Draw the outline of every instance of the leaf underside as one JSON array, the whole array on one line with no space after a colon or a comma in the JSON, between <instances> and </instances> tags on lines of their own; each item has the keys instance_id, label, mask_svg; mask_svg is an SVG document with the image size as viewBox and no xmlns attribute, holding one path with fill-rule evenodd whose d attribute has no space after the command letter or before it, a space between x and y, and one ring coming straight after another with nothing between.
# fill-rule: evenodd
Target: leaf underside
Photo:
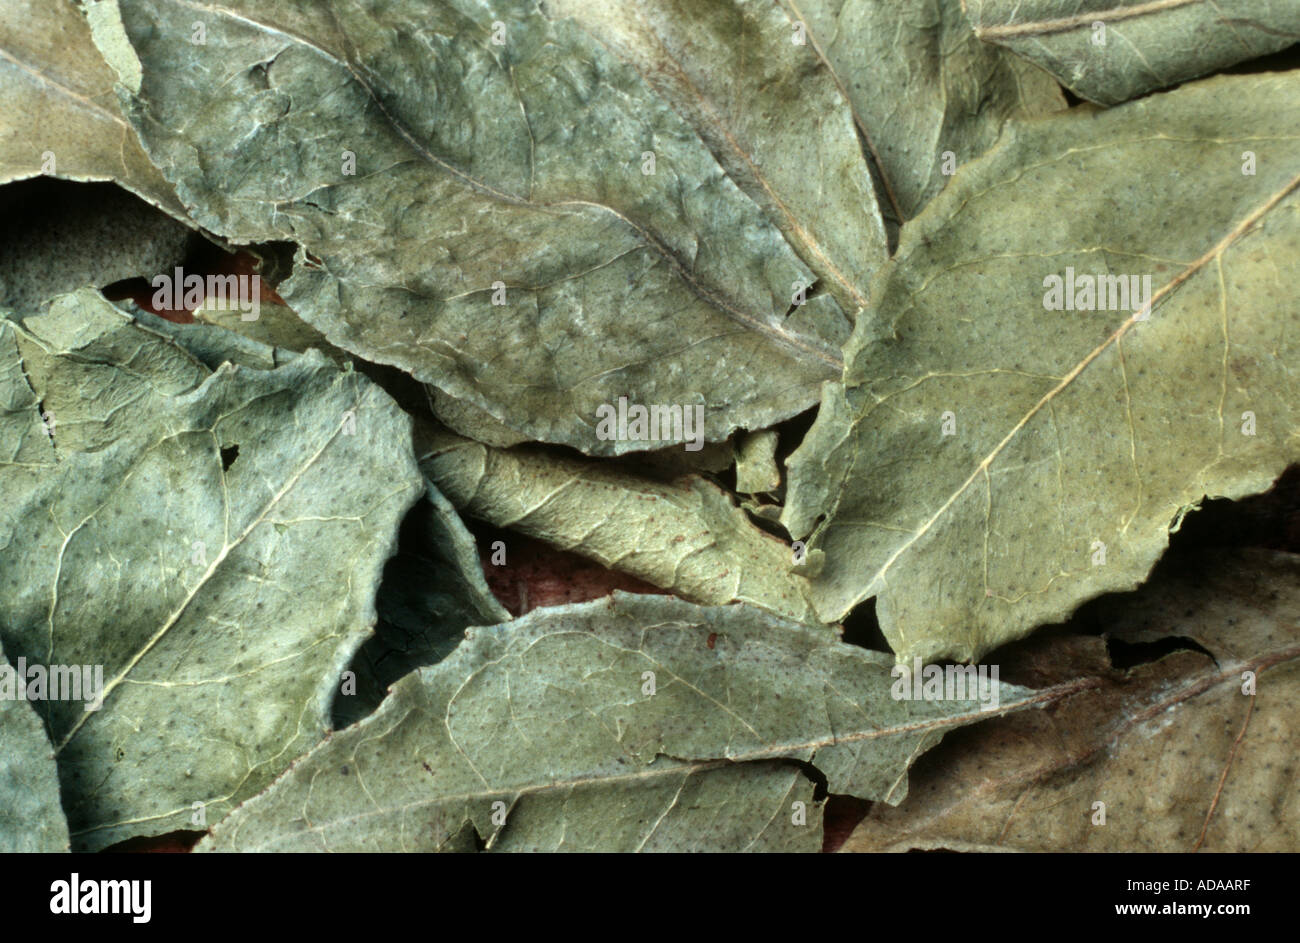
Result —
<instances>
[{"instance_id":1,"label":"leaf underside","mask_svg":"<svg viewBox=\"0 0 1300 943\"><path fill-rule=\"evenodd\" d=\"M539 610L501 626L469 629L466 642L440 664L405 677L373 716L335 735L299 761L274 785L217 826L198 850L471 851L479 837L489 850L677 851L814 850L820 846L819 807L811 801L813 784L793 761L813 763L826 777L831 791L896 802L906 794L906 768L947 731L986 716L975 702L896 700L889 696L891 658L835 642L827 633L744 606L702 607L673 598L616 593L605 600ZM1042 700L1024 689L1001 686L998 712L1012 712Z\"/></svg>"},{"instance_id":2,"label":"leaf underside","mask_svg":"<svg viewBox=\"0 0 1300 943\"><path fill-rule=\"evenodd\" d=\"M1294 144L1300 132L1300 80L1284 74L1217 78L1102 112L1078 112L1010 126L996 149L968 166L911 226L873 289L872 306L846 349L846 384L828 384L815 426L790 463L791 489L782 520L795 537L811 532L827 561L811 592L820 617L831 622L874 595L881 627L900 659L970 659L1064 616L1093 595L1136 587L1165 548L1171 525L1206 496L1238 497L1264 490L1300 453L1295 377L1297 312L1288 274L1300 263L1300 164ZM1151 277L1152 306L1145 321L1134 297L1126 310L1047 310L1046 278L1068 275ZM1256 174L1242 174L1242 150L1257 154Z\"/></svg>"},{"instance_id":3,"label":"leaf underside","mask_svg":"<svg viewBox=\"0 0 1300 943\"><path fill-rule=\"evenodd\" d=\"M409 447L410 421L377 386L310 353L272 372L224 367L213 373L162 337L134 325L93 291L56 300L48 315L0 323L0 443L0 630L7 653L43 665L101 665L104 703L98 711L70 698L38 702L57 752L65 806L76 846L90 850L133 835L187 827L194 802L214 818L264 785L324 733L338 678L374 622L374 590L402 515L422 487Z\"/></svg>"}]
</instances>

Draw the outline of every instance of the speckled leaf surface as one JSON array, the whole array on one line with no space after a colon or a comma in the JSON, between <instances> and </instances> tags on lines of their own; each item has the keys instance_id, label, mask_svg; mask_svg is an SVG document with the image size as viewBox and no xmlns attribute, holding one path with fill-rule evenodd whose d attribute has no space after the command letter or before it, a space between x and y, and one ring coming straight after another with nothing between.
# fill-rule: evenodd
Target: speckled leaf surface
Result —
<instances>
[{"instance_id":1,"label":"speckled leaf surface","mask_svg":"<svg viewBox=\"0 0 1300 943\"><path fill-rule=\"evenodd\" d=\"M1182 650L1122 671L1112 666L1103 640L1094 636L1066 636L1032 642L1003 673L1025 675L1035 685L1091 675L1097 683L1046 711L1021 713L953 734L914 769L912 793L897 809L875 805L845 845L843 851L899 851L940 847L955 850L1206 852L1293 851L1300 840L1300 802L1296 790L1295 734L1300 721L1300 557L1286 553L1250 550L1207 552L1173 574L1158 573L1136 595L1112 597L1096 615L1109 637L1132 645L1178 637L1205 650ZM1253 674L1254 694L1243 693L1247 671Z\"/></svg>"},{"instance_id":2,"label":"speckled leaf surface","mask_svg":"<svg viewBox=\"0 0 1300 943\"><path fill-rule=\"evenodd\" d=\"M817 621L808 597L808 581L798 573L791 547L755 527L724 491L700 477L685 477L670 484L643 478L593 462L527 449L496 449L440 430L421 431L418 437L421 470L463 513L512 529L589 558L695 602L717 605L743 601L796 620Z\"/></svg>"},{"instance_id":3,"label":"speckled leaf surface","mask_svg":"<svg viewBox=\"0 0 1300 943\"><path fill-rule=\"evenodd\" d=\"M864 153L859 142L848 98L807 43L793 43L795 24L776 0L605 0L544 0L547 11L570 17L638 71L693 127L727 173L755 201L817 275L817 285L831 294L850 317L865 305L869 279L887 257L886 238Z\"/></svg>"},{"instance_id":4,"label":"speckled leaf surface","mask_svg":"<svg viewBox=\"0 0 1300 943\"><path fill-rule=\"evenodd\" d=\"M1300 41L1300 5L1292 0L1232 0L1223 3L1204 0L962 0L979 38L1010 49L1043 67L1081 98L1102 104L1111 105L1269 53Z\"/></svg>"},{"instance_id":5,"label":"speckled leaf surface","mask_svg":"<svg viewBox=\"0 0 1300 943\"><path fill-rule=\"evenodd\" d=\"M706 437L718 442L738 427L758 428L797 413L816 400L818 384L839 374L850 320L831 294L811 292L803 306L793 304L796 285L812 286L818 278L757 203L731 179L693 127L631 69L569 20L554 21L526 0L497 3L493 11L470 0L404 0L379 6L349 2L312 6L283 0L244 0L212 8L174 0L121 0L122 19L133 50L116 51L141 69L141 84L123 86L124 109L146 147L200 225L234 242L290 240L301 246L293 277L279 288L286 301L334 344L373 361L396 365L531 437L603 454L651 448L653 443L596 437L596 408L634 390L638 402L706 406ZM808 122L810 147L816 116L792 110L790 119ZM198 20L205 42L191 42Z\"/></svg>"},{"instance_id":6,"label":"speckled leaf surface","mask_svg":"<svg viewBox=\"0 0 1300 943\"><path fill-rule=\"evenodd\" d=\"M763 492L773 492L781 485L780 472L775 460L778 438L776 431L768 430L747 435L740 441L736 457L736 491L742 494L755 494Z\"/></svg>"},{"instance_id":7,"label":"speckled leaf surface","mask_svg":"<svg viewBox=\"0 0 1300 943\"><path fill-rule=\"evenodd\" d=\"M872 160L884 213L894 225L912 218L947 184L957 166L981 154L995 142L1006 119L1046 114L1064 109L1066 103L1056 83L1039 68L975 38L957 0L782 0L793 19L804 24L807 53L822 59L851 104L863 145Z\"/></svg>"},{"instance_id":8,"label":"speckled leaf surface","mask_svg":"<svg viewBox=\"0 0 1300 943\"><path fill-rule=\"evenodd\" d=\"M79 186L40 178L0 188L0 307L9 308L17 318L39 312L56 296L88 286L103 288L121 280L170 273L183 262L194 235L191 229L118 187L106 184Z\"/></svg>"},{"instance_id":9,"label":"speckled leaf surface","mask_svg":"<svg viewBox=\"0 0 1300 943\"><path fill-rule=\"evenodd\" d=\"M972 702L894 700L889 657L837 642L827 633L744 606L704 607L669 598L618 593L606 600L541 610L501 626L471 629L464 644L440 664L403 678L375 715L332 737L301 760L263 794L241 806L200 844L200 850L467 850L479 836L490 850L814 850L820 846L820 823L809 780L789 760L811 762L827 776L829 790L898 803L906 793L906 768L954 727L1042 702L1043 695L1004 685L998 711L983 712ZM805 824L798 824L797 802L805 804Z\"/></svg>"},{"instance_id":10,"label":"speckled leaf surface","mask_svg":"<svg viewBox=\"0 0 1300 943\"><path fill-rule=\"evenodd\" d=\"M79 181L113 181L181 220L186 214L170 185L145 155L136 135L121 113L113 88L116 77L95 48L88 24L71 0L0 0L0 113L22 117L22 121L0 121L0 184L45 174L53 157L52 176Z\"/></svg>"},{"instance_id":11,"label":"speckled leaf surface","mask_svg":"<svg viewBox=\"0 0 1300 943\"><path fill-rule=\"evenodd\" d=\"M846 386L828 385L817 423L790 463L791 490L783 521L796 538L816 529L812 545L825 550L825 567L812 588L818 613L831 621L873 595L884 634L900 657L969 659L1066 615L1087 598L1136 586L1165 548L1170 528L1206 495L1236 497L1262 491L1300 454L1295 364L1298 309L1290 274L1300 263L1300 79L1288 74L1216 78L1105 111L1091 108L1012 126L993 152L963 169L944 193L909 227L872 293L881 332L872 337L864 319L847 350ZM1152 305L1146 320L1132 298L1128 310L1046 310L1046 279L1079 273L1151 277ZM1255 174L1242 174L1245 148L1256 154Z\"/></svg>"},{"instance_id":12,"label":"speckled leaf surface","mask_svg":"<svg viewBox=\"0 0 1300 943\"><path fill-rule=\"evenodd\" d=\"M69 848L68 830L60 800L58 777L53 750L40 719L27 700L0 697L0 853L33 852L66 852ZM16 671L0 649L0 666Z\"/></svg>"},{"instance_id":13,"label":"speckled leaf surface","mask_svg":"<svg viewBox=\"0 0 1300 943\"><path fill-rule=\"evenodd\" d=\"M374 623L374 589L395 541L397 524L422 487L410 450L410 421L377 386L310 353L272 372L224 366L213 373L164 338L141 328L91 291L61 299L46 316L0 322L0 443L0 631L7 654L40 664L103 665L103 706L96 711L70 700L38 702L55 746L73 846L92 850L126 837L188 827L198 801L212 820L259 789L322 736L341 673Z\"/></svg>"}]
</instances>

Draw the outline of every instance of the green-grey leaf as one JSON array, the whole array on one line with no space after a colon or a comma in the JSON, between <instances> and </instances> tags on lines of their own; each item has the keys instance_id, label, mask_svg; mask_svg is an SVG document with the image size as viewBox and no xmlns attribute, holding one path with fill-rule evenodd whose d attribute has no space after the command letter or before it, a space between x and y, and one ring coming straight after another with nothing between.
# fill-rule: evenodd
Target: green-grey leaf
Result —
<instances>
[{"instance_id":1,"label":"green-grey leaf","mask_svg":"<svg viewBox=\"0 0 1300 943\"><path fill-rule=\"evenodd\" d=\"M17 668L9 663L0 647L0 673L7 673L13 686L0 700L0 853L29 852L66 852L69 848L68 829L60 801L59 784L53 749L39 718L26 699L16 699Z\"/></svg>"},{"instance_id":2,"label":"green-grey leaf","mask_svg":"<svg viewBox=\"0 0 1300 943\"><path fill-rule=\"evenodd\" d=\"M1004 46L1043 67L1080 97L1102 104L1111 105L1275 51L1300 40L1300 5L1293 0L1231 0L1225 4L1208 0L962 0L979 38Z\"/></svg>"},{"instance_id":3,"label":"green-grey leaf","mask_svg":"<svg viewBox=\"0 0 1300 943\"><path fill-rule=\"evenodd\" d=\"M535 449L500 450L441 431L428 433L419 464L427 476L464 513L551 543L663 588L686 599L705 604L747 602L793 619L816 621L807 593L808 582L793 570L791 548L755 527L723 491L701 478L691 477L669 484L633 476L599 462L557 456Z\"/></svg>"},{"instance_id":4,"label":"green-grey leaf","mask_svg":"<svg viewBox=\"0 0 1300 943\"><path fill-rule=\"evenodd\" d=\"M527 0L501 0L492 12L470 0L400 0L380 6L347 2L318 6L282 0L243 0L201 9L180 0L120 0L126 32L143 69L139 90L123 89L126 114L199 223L235 243L293 240L302 246L295 274L279 290L296 311L335 344L372 361L397 365L530 437L602 454L644 450L654 443L598 438L596 409L633 389L641 402L706 406L706 437L717 442L737 427L762 428L815 402L819 382L837 377L850 321L829 293L812 293L803 306L792 306L794 284L812 285L817 278L755 202L733 182L694 130L636 74L570 21L552 21ZM804 113L810 147L823 115ZM205 42L192 42L196 21L203 25Z\"/></svg>"},{"instance_id":5,"label":"green-grey leaf","mask_svg":"<svg viewBox=\"0 0 1300 943\"><path fill-rule=\"evenodd\" d=\"M729 175L765 212L818 277L818 281L850 316L865 305L869 279L887 257L886 237L873 192L870 171L857 136L850 107L841 89L808 46L794 44L793 23L775 0L602 0L545 0L548 11L573 18L637 70L691 124Z\"/></svg>"},{"instance_id":6,"label":"green-grey leaf","mask_svg":"<svg viewBox=\"0 0 1300 943\"><path fill-rule=\"evenodd\" d=\"M780 485L780 474L775 457L779 437L773 429L748 434L741 439L736 458L736 490L744 495L775 491Z\"/></svg>"},{"instance_id":7,"label":"green-grey leaf","mask_svg":"<svg viewBox=\"0 0 1300 943\"><path fill-rule=\"evenodd\" d=\"M793 16L806 25L808 50L824 60L851 103L862 140L872 159L885 213L895 225L911 218L946 185L954 168L989 149L1007 118L1041 115L1065 109L1065 102L1055 81L1040 69L1012 55L976 40L957 0L782 0Z\"/></svg>"},{"instance_id":8,"label":"green-grey leaf","mask_svg":"<svg viewBox=\"0 0 1300 943\"><path fill-rule=\"evenodd\" d=\"M510 428L492 417L489 413L470 403L451 396L430 385L426 387L432 413L445 425L459 434L498 448L509 448L528 441L528 437Z\"/></svg>"},{"instance_id":9,"label":"green-grey leaf","mask_svg":"<svg viewBox=\"0 0 1300 943\"><path fill-rule=\"evenodd\" d=\"M1300 74L1215 78L1105 111L1091 108L1011 126L995 150L962 170L947 190L902 235L899 250L872 290L874 307L846 350L848 387L829 384L816 424L790 463L790 492L783 521L797 538L827 514L812 543L825 550L825 569L812 586L817 611L831 621L872 595L883 632L901 657L969 659L1067 614L1082 600L1138 585L1166 546L1170 528L1206 495L1237 497L1263 490L1300 452L1295 364L1298 310L1288 275L1300 265ZM1070 267L1080 275L1151 276L1153 308L1147 321L1131 297L1128 310L1046 310L1046 280ZM1256 154L1255 174L1243 174L1243 148ZM882 334L868 334L874 316Z\"/></svg>"},{"instance_id":10,"label":"green-grey leaf","mask_svg":"<svg viewBox=\"0 0 1300 943\"><path fill-rule=\"evenodd\" d=\"M0 631L8 654L41 664L102 665L104 704L96 712L70 700L40 702L56 748L70 828L78 848L94 849L130 836L190 827L196 801L212 820L260 789L323 734L340 675L374 623L374 591L403 513L422 489L410 446L410 421L377 386L311 352L271 372L224 366L213 374L162 336L143 330L92 291L59 301L46 316L0 322Z\"/></svg>"},{"instance_id":11,"label":"green-grey leaf","mask_svg":"<svg viewBox=\"0 0 1300 943\"><path fill-rule=\"evenodd\" d=\"M789 761L812 763L826 776L830 792L898 803L906 795L907 767L950 729L1040 702L1044 696L1001 685L998 710L983 712L971 701L895 700L890 657L838 642L825 632L744 606L702 607L676 599L620 593L596 602L542 609L505 625L470 629L465 643L445 661L403 678L376 714L337 734L297 762L277 783L217 825L198 850L460 850L472 848L476 832L491 850L664 851L817 850L822 840L810 783ZM799 824L797 802L804 804L808 824Z\"/></svg>"},{"instance_id":12,"label":"green-grey leaf","mask_svg":"<svg viewBox=\"0 0 1300 943\"><path fill-rule=\"evenodd\" d=\"M301 320L289 306L267 299L260 300L255 318L252 311L242 311L237 305L210 303L206 300L192 312L196 321L224 329L230 333L239 333L263 344L289 351L304 352L308 349L316 349L337 362L344 362L347 358L346 354L329 344L321 333Z\"/></svg>"},{"instance_id":13,"label":"green-grey leaf","mask_svg":"<svg viewBox=\"0 0 1300 943\"><path fill-rule=\"evenodd\" d=\"M0 113L6 117L0 124L0 184L44 174L54 159L49 175L77 181L113 181L182 221L186 214L174 191L144 153L133 130L123 117L113 90L114 74L96 50L86 22L69 0L0 0Z\"/></svg>"},{"instance_id":14,"label":"green-grey leaf","mask_svg":"<svg viewBox=\"0 0 1300 943\"><path fill-rule=\"evenodd\" d=\"M256 369L273 369L277 364L277 350L251 337L213 325L200 322L185 324L169 321L139 308L128 300L118 304L138 324L147 330L166 336L213 372L226 362Z\"/></svg>"}]
</instances>

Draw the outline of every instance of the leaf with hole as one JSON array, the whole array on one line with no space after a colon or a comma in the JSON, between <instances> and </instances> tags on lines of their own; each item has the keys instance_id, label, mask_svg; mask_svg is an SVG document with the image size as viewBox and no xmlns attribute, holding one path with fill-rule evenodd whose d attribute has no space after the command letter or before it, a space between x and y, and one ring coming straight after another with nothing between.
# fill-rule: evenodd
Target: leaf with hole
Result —
<instances>
[{"instance_id":1,"label":"leaf with hole","mask_svg":"<svg viewBox=\"0 0 1300 943\"><path fill-rule=\"evenodd\" d=\"M323 735L342 673L375 621L374 593L402 516L422 487L411 452L410 421L377 386L310 353L269 372L224 366L213 373L163 337L137 326L92 291L59 299L46 315L0 325L0 637L9 656L44 665L101 665L103 705L96 711L73 699L38 702L56 751L73 846L89 851L128 837L194 827L196 814L211 824L241 800L257 792Z\"/></svg>"},{"instance_id":2,"label":"leaf with hole","mask_svg":"<svg viewBox=\"0 0 1300 943\"><path fill-rule=\"evenodd\" d=\"M761 119L724 154L711 151L729 125L697 129L707 112L682 114L635 70L568 19L554 19L530 0L497 3L494 11L459 0L403 0L378 7L344 3L309 8L286 0L243 0L199 11L181 0L120 0L127 45L104 52L139 70L139 81L122 85L124 108L150 156L174 184L197 223L235 243L287 240L300 244L295 272L278 290L302 318L336 345L372 361L396 365L529 437L601 455L654 448L655 441L597 436L597 409L634 390L640 403L704 407L708 440L785 419L814 403L820 382L837 377L853 312L835 297L864 297L866 276L885 259L883 233L845 101L814 75L830 113L814 114L783 97L780 115ZM841 181L824 205L800 202L766 177L824 160ZM771 10L748 33L761 49L788 42L788 22ZM771 61L772 81L789 81L813 67L787 53ZM831 269L852 262L854 269L832 287ZM750 177L732 177L725 168L749 161ZM833 233L839 249L815 251ZM807 220L825 209L824 229ZM190 41L196 19L205 41Z\"/></svg>"}]
</instances>

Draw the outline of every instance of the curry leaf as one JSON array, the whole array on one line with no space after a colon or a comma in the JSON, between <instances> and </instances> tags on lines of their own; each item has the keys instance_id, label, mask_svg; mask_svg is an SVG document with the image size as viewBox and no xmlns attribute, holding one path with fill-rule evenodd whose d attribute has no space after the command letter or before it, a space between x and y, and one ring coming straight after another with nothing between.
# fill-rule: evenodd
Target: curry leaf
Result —
<instances>
[{"instance_id":1,"label":"curry leaf","mask_svg":"<svg viewBox=\"0 0 1300 943\"><path fill-rule=\"evenodd\" d=\"M102 707L67 699L40 702L56 750L70 828L78 848L93 849L126 837L192 826L198 808L213 819L262 787L323 735L340 675L374 622L374 591L401 517L421 487L410 448L410 420L372 383L310 352L271 372L224 366L213 374L171 342L136 325L92 291L61 299L46 316L0 322L2 458L0 476L0 630L7 653L42 665L101 666Z\"/></svg>"},{"instance_id":2,"label":"curry leaf","mask_svg":"<svg viewBox=\"0 0 1300 943\"><path fill-rule=\"evenodd\" d=\"M39 718L27 700L16 696L17 678L28 681L25 672L10 664L0 648L0 673L7 673L11 686L0 699L0 795L5 799L0 805L0 853L68 851L69 846L68 829L60 801L58 778L53 750Z\"/></svg>"},{"instance_id":3,"label":"curry leaf","mask_svg":"<svg viewBox=\"0 0 1300 943\"><path fill-rule=\"evenodd\" d=\"M798 572L789 546L755 528L724 492L701 477L687 477L670 484L637 477L593 461L556 456L534 449L497 449L448 433L432 430L421 434L420 465L427 476L462 512L520 532L590 558L703 605L744 601L793 619L817 621L807 597L808 583Z\"/></svg>"},{"instance_id":4,"label":"curry leaf","mask_svg":"<svg viewBox=\"0 0 1300 943\"><path fill-rule=\"evenodd\" d=\"M886 240L863 151L859 145L848 98L806 43L796 43L795 25L774 0L727 0L705 3L688 0L610 0L596 4L582 0L547 0L547 9L574 19L632 65L700 135L730 177L759 204L846 312L852 314L865 305L869 278L886 258Z\"/></svg>"},{"instance_id":5,"label":"curry leaf","mask_svg":"<svg viewBox=\"0 0 1300 943\"><path fill-rule=\"evenodd\" d=\"M617 593L606 600L540 610L505 625L468 630L466 642L449 658L401 680L375 715L333 736L295 764L285 776L214 828L200 850L469 850L480 835L490 850L814 850L822 840L810 782L792 761L814 764L826 777L830 790L898 803L905 796L908 765L952 728L1058 697L1006 686L990 688L1001 700L996 711L983 712L974 702L893 700L890 658L834 641L827 633L744 606L702 607L670 598Z\"/></svg>"},{"instance_id":6,"label":"curry leaf","mask_svg":"<svg viewBox=\"0 0 1300 943\"><path fill-rule=\"evenodd\" d=\"M115 75L96 51L87 23L70 0L0 0L0 114L21 116L21 120L6 120L0 130L0 184L46 174L74 181L113 181L182 221L186 214L171 187L146 156L135 134L122 115L113 88Z\"/></svg>"},{"instance_id":7,"label":"curry leaf","mask_svg":"<svg viewBox=\"0 0 1300 943\"><path fill-rule=\"evenodd\" d=\"M1297 308L1288 274L1300 263L1300 158L1300 76L1292 74L1215 78L1103 112L1093 108L1011 127L991 154L967 166L923 215L903 230L900 247L873 289L873 306L846 350L846 386L829 385L815 427L790 462L791 490L783 521L795 537L819 527L813 544L825 550L825 567L812 589L820 617L837 621L856 603L875 595L882 630L900 657L969 659L1065 615L1084 599L1137 585L1166 546L1170 528L1206 495L1236 497L1260 491L1300 455L1295 377ZM1059 310L1067 277L1075 310ZM1257 158L1243 174L1243 148Z\"/></svg>"},{"instance_id":8,"label":"curry leaf","mask_svg":"<svg viewBox=\"0 0 1300 943\"><path fill-rule=\"evenodd\" d=\"M957 166L980 154L993 144L1007 118L1034 116L1061 110L1066 106L1057 84L1041 70L975 38L957 0L782 0L805 29L808 51L823 60L852 105L855 120L879 178L885 213L896 224L912 218L947 183Z\"/></svg>"},{"instance_id":9,"label":"curry leaf","mask_svg":"<svg viewBox=\"0 0 1300 943\"><path fill-rule=\"evenodd\" d=\"M1231 4L1195 0L962 0L974 25L976 35L988 42L1006 46L1045 68L1080 97L1109 106L1282 48L1300 39L1300 5L1288 0L1232 0Z\"/></svg>"},{"instance_id":10,"label":"curry leaf","mask_svg":"<svg viewBox=\"0 0 1300 943\"><path fill-rule=\"evenodd\" d=\"M1207 552L1176 573L1158 575L1135 595L1113 597L1095 614L1111 639L1131 644L1181 637L1204 651L1182 650L1122 672L1112 667L1102 639L1069 635L1031 644L1017 655L1018 671L1039 685L1090 674L1096 683L1046 712L1026 712L963 731L946 740L914 770L912 795L896 809L875 805L842 850L890 851L939 847L956 850L1214 852L1295 850L1300 839L1300 809L1295 790L1294 733L1300 718L1300 557L1269 551Z\"/></svg>"},{"instance_id":11,"label":"curry leaf","mask_svg":"<svg viewBox=\"0 0 1300 943\"><path fill-rule=\"evenodd\" d=\"M596 408L632 391L644 402L705 406L710 440L792 416L814 402L820 382L838 376L849 317L831 295L810 289L818 279L755 202L728 176L693 127L627 66L569 20L552 20L527 0L498 3L494 13L469 0L404 0L378 7L347 2L311 8L284 0L245 0L201 9L180 0L121 0L122 19L142 77L121 87L128 118L199 224L236 243L290 240L301 245L295 273L279 292L328 341L375 362L394 364L531 437L603 455L652 447L643 442L596 437ZM786 120L808 128L781 140L814 148L823 117L793 109ZM838 209L873 228L874 205ZM816 161L812 151L780 155L782 165Z\"/></svg>"}]
</instances>

